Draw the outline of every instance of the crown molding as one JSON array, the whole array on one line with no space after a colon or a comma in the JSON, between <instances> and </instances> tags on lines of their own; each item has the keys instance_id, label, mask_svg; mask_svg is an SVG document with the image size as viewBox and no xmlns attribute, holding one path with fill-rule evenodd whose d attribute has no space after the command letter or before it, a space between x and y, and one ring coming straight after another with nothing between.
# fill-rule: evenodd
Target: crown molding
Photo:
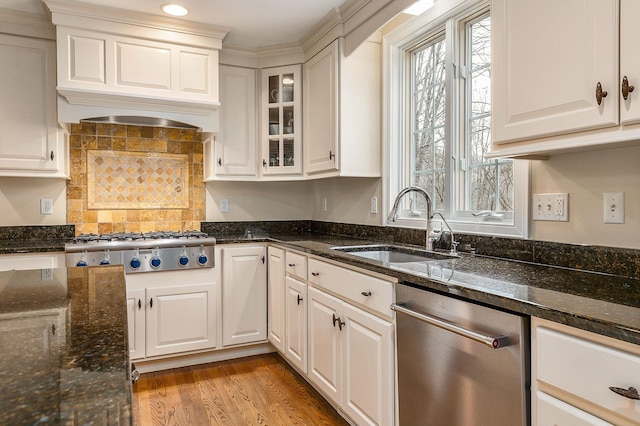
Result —
<instances>
[{"instance_id":1,"label":"crown molding","mask_svg":"<svg viewBox=\"0 0 640 426\"><path fill-rule=\"evenodd\" d=\"M56 35L55 28L51 21L51 17L49 15L24 12L11 9L0 8L0 33L4 33L52 40L56 40Z\"/></svg>"},{"instance_id":2,"label":"crown molding","mask_svg":"<svg viewBox=\"0 0 640 426\"><path fill-rule=\"evenodd\" d=\"M222 40L230 30L224 27L182 20L177 18L167 17L128 10L83 3L72 0L42 0L53 14L53 24L58 25L58 18L56 14L72 16L84 18L89 18L121 24L126 24L153 29L167 30L180 33L202 37L207 37Z\"/></svg>"}]
</instances>

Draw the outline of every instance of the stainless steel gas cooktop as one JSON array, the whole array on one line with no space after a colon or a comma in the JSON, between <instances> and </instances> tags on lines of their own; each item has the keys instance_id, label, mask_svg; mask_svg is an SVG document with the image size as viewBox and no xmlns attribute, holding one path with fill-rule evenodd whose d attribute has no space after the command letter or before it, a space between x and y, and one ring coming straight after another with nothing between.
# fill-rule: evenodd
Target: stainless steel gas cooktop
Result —
<instances>
[{"instance_id":1,"label":"stainless steel gas cooktop","mask_svg":"<svg viewBox=\"0 0 640 426\"><path fill-rule=\"evenodd\" d=\"M66 267L79 266L93 266L123 264L127 273L191 269L213 267L215 239L200 231L156 231L145 233L115 233L99 235L93 234L82 234L77 236L73 242L65 245Z\"/></svg>"}]
</instances>

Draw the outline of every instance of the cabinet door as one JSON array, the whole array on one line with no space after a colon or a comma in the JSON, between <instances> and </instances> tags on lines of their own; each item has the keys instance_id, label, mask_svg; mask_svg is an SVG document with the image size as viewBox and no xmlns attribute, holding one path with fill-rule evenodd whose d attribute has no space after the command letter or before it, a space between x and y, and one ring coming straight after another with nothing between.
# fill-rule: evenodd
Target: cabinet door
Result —
<instances>
[{"instance_id":1,"label":"cabinet door","mask_svg":"<svg viewBox=\"0 0 640 426\"><path fill-rule=\"evenodd\" d=\"M273 247L269 247L268 252L269 256L268 271L268 332L269 340L274 347L283 354L285 351L285 261L285 254L284 250Z\"/></svg>"},{"instance_id":2,"label":"cabinet door","mask_svg":"<svg viewBox=\"0 0 640 426\"><path fill-rule=\"evenodd\" d=\"M223 338L223 346L263 341L267 338L267 279L265 246L247 247L222 248L223 270L222 304Z\"/></svg>"},{"instance_id":3,"label":"cabinet door","mask_svg":"<svg viewBox=\"0 0 640 426\"><path fill-rule=\"evenodd\" d=\"M618 60L618 0L568 0L560 2L553 0L493 0L492 5L492 137L495 144L614 125L618 123L619 99ZM599 82L607 95L598 105L596 97L596 87Z\"/></svg>"},{"instance_id":4,"label":"cabinet door","mask_svg":"<svg viewBox=\"0 0 640 426\"><path fill-rule=\"evenodd\" d=\"M306 373L307 369L307 284L289 276L286 279L286 348L285 355L288 360L302 371Z\"/></svg>"},{"instance_id":5,"label":"cabinet door","mask_svg":"<svg viewBox=\"0 0 640 426\"><path fill-rule=\"evenodd\" d=\"M56 113L56 79L55 75L56 59L55 42L5 35L0 35L0 56L4 66L0 66L0 175L11 175L18 171L39 171L52 172L62 168L60 162L65 153L57 151L58 131Z\"/></svg>"},{"instance_id":6,"label":"cabinet door","mask_svg":"<svg viewBox=\"0 0 640 426\"><path fill-rule=\"evenodd\" d=\"M339 57L338 42L336 41L324 49L304 64L304 139L305 173L315 173L338 169L337 146L338 136L338 63Z\"/></svg>"},{"instance_id":7,"label":"cabinet door","mask_svg":"<svg viewBox=\"0 0 640 426\"><path fill-rule=\"evenodd\" d=\"M130 355L131 359L145 358L145 304L146 302L144 289L127 290L127 309L128 331L128 338Z\"/></svg>"},{"instance_id":8,"label":"cabinet door","mask_svg":"<svg viewBox=\"0 0 640 426\"><path fill-rule=\"evenodd\" d=\"M261 123L262 155L262 175L289 175L302 173L302 146L301 69L299 65L266 69L262 70L262 118Z\"/></svg>"},{"instance_id":9,"label":"cabinet door","mask_svg":"<svg viewBox=\"0 0 640 426\"><path fill-rule=\"evenodd\" d=\"M621 0L620 13L620 83L622 86L622 79L626 76L629 86L634 86L634 91L629 93L626 100L621 98L621 122L624 124L634 123L640 121L640 55L637 54L637 41L640 40L640 27L637 23L637 19L640 14L640 3L636 0Z\"/></svg>"},{"instance_id":10,"label":"cabinet door","mask_svg":"<svg viewBox=\"0 0 640 426\"><path fill-rule=\"evenodd\" d=\"M342 342L339 328L340 312L342 301L314 288L308 288L308 295L308 375L309 379L321 389L326 395L340 405L342 398L342 364L341 360L342 352Z\"/></svg>"},{"instance_id":11,"label":"cabinet door","mask_svg":"<svg viewBox=\"0 0 640 426\"><path fill-rule=\"evenodd\" d=\"M215 287L215 282L210 284L178 285L170 287L150 288L146 290L147 311L146 356L152 356L161 355L185 351L214 348L216 344Z\"/></svg>"},{"instance_id":12,"label":"cabinet door","mask_svg":"<svg viewBox=\"0 0 640 426\"><path fill-rule=\"evenodd\" d=\"M256 176L256 71L252 69L226 66L220 66L220 131L215 139L215 156L211 159L217 176Z\"/></svg>"},{"instance_id":13,"label":"cabinet door","mask_svg":"<svg viewBox=\"0 0 640 426\"><path fill-rule=\"evenodd\" d=\"M346 413L360 425L393 425L394 414L393 375L393 324L383 320L345 303L343 307L341 318L345 323L342 330L343 347L342 347L344 383L342 406Z\"/></svg>"}]
</instances>

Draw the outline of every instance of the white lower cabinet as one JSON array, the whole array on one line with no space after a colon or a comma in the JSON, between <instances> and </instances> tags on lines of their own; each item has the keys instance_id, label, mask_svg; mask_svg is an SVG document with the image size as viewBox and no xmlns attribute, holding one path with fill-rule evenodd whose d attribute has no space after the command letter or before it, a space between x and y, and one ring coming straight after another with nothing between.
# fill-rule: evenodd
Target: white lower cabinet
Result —
<instances>
[{"instance_id":1,"label":"white lower cabinet","mask_svg":"<svg viewBox=\"0 0 640 426\"><path fill-rule=\"evenodd\" d=\"M129 346L131 359L138 359L205 349L211 349L216 347L217 330L216 311L218 289L213 271L209 269L188 271L191 284L181 286L185 271L169 271L163 272L130 274L126 276L129 341Z\"/></svg>"},{"instance_id":2,"label":"white lower cabinet","mask_svg":"<svg viewBox=\"0 0 640 426\"><path fill-rule=\"evenodd\" d=\"M394 300L393 285L396 281L392 278L336 263L275 247L269 247L270 328L281 321L280 315L284 312L284 335L276 339L270 331L270 340L289 363L356 425L395 425L395 389L394 332L393 314L389 307ZM276 346L284 341L284 351ZM281 265L284 252L285 263Z\"/></svg>"},{"instance_id":3,"label":"white lower cabinet","mask_svg":"<svg viewBox=\"0 0 640 426\"><path fill-rule=\"evenodd\" d=\"M640 346L537 318L532 318L532 424L537 425L604 425L608 424L627 425L640 425L640 401L616 393L610 388L615 388L627 390L631 387L640 388Z\"/></svg>"},{"instance_id":4,"label":"white lower cabinet","mask_svg":"<svg viewBox=\"0 0 640 426\"><path fill-rule=\"evenodd\" d=\"M284 353L285 345L285 266L285 251L275 247L268 247L268 254L268 337L270 342L279 352Z\"/></svg>"},{"instance_id":5,"label":"white lower cabinet","mask_svg":"<svg viewBox=\"0 0 640 426\"><path fill-rule=\"evenodd\" d=\"M48 252L44 253L28 253L6 254L0 255L0 271L39 269L48 269L64 267L65 263L65 257L64 253L58 252Z\"/></svg>"},{"instance_id":6,"label":"white lower cabinet","mask_svg":"<svg viewBox=\"0 0 640 426\"><path fill-rule=\"evenodd\" d=\"M309 379L327 395L333 399L358 425L392 425L394 413L393 406L393 324L315 288L309 288L309 300L308 324L309 328Z\"/></svg>"},{"instance_id":7,"label":"white lower cabinet","mask_svg":"<svg viewBox=\"0 0 640 426\"><path fill-rule=\"evenodd\" d=\"M267 340L267 281L266 246L238 246L230 248L222 248L222 346L229 346L263 341Z\"/></svg>"},{"instance_id":8,"label":"white lower cabinet","mask_svg":"<svg viewBox=\"0 0 640 426\"><path fill-rule=\"evenodd\" d=\"M288 275L285 280L285 328L286 342L284 354L286 358L302 372L307 372L307 284Z\"/></svg>"}]
</instances>

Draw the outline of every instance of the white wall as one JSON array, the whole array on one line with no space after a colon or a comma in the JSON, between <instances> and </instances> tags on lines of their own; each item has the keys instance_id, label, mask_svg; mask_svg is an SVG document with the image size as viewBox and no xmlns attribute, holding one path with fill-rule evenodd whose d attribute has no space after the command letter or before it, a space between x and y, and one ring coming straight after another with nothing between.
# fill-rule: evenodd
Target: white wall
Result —
<instances>
[{"instance_id":1,"label":"white wall","mask_svg":"<svg viewBox=\"0 0 640 426\"><path fill-rule=\"evenodd\" d=\"M312 220L355 224L376 225L382 225L383 221L382 180L378 178L332 178L310 181L309 191L312 197ZM378 203L378 214L371 214L371 197L377 197ZM327 211L322 210L322 198L327 198Z\"/></svg>"},{"instance_id":2,"label":"white wall","mask_svg":"<svg viewBox=\"0 0 640 426\"><path fill-rule=\"evenodd\" d=\"M208 182L206 186L206 221L239 221L274 220L308 220L311 215L311 205L312 195L308 190L308 182L302 181L298 182ZM229 199L229 213L220 212L220 199Z\"/></svg>"},{"instance_id":3,"label":"white wall","mask_svg":"<svg viewBox=\"0 0 640 426\"><path fill-rule=\"evenodd\" d=\"M532 162L532 193L569 192L569 222L551 222L531 221L531 239L557 242L599 245L640 249L640 146L628 148L623 148L553 156L549 160ZM625 192L625 224L603 224L604 215L603 192Z\"/></svg>"},{"instance_id":4,"label":"white wall","mask_svg":"<svg viewBox=\"0 0 640 426\"><path fill-rule=\"evenodd\" d=\"M50 225L61 225L66 224L66 180L58 179L14 177L0 177L0 226ZM40 215L40 198L49 198L53 200L53 215Z\"/></svg>"}]
</instances>

